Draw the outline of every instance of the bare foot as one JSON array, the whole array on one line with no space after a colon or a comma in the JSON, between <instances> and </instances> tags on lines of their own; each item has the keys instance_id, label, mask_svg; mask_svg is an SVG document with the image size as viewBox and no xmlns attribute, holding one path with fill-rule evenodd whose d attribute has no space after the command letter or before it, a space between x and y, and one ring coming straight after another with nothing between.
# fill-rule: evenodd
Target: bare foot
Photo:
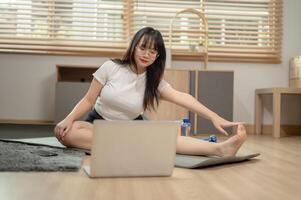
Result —
<instances>
[{"instance_id":1,"label":"bare foot","mask_svg":"<svg viewBox=\"0 0 301 200\"><path fill-rule=\"evenodd\" d=\"M245 127L241 124L242 125L238 125L237 130L237 131L236 135L232 136L232 137L225 141L220 143L220 156L224 157L229 156L235 156L235 155L239 149L246 139L247 137L247 135Z\"/></svg>"}]
</instances>

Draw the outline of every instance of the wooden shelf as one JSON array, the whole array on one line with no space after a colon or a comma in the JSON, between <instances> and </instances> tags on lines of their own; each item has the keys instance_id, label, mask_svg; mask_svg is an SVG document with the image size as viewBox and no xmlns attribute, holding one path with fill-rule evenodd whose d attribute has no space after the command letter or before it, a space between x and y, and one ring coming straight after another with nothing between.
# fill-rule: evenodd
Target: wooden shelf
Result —
<instances>
[{"instance_id":1,"label":"wooden shelf","mask_svg":"<svg viewBox=\"0 0 301 200\"><path fill-rule=\"evenodd\" d=\"M67 82L91 82L93 78L93 75L92 75L97 69L97 67L85 67L75 66L69 67L71 66L64 66L58 65L56 66L57 70L57 81L60 82L62 81Z\"/></svg>"}]
</instances>

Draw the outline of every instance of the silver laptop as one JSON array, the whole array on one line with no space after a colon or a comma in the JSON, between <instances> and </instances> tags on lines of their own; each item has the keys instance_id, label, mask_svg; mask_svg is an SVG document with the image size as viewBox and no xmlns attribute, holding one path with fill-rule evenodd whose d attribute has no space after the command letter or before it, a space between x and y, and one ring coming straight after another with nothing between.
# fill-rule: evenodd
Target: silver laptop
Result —
<instances>
[{"instance_id":1,"label":"silver laptop","mask_svg":"<svg viewBox=\"0 0 301 200\"><path fill-rule=\"evenodd\" d=\"M90 166L85 166L84 169L87 174L91 177L119 177L142 176L170 176L173 172L176 149L176 143L178 132L180 128L180 121L146 121L141 120L127 121L117 121L95 120L94 123L94 130L91 154Z\"/></svg>"}]
</instances>

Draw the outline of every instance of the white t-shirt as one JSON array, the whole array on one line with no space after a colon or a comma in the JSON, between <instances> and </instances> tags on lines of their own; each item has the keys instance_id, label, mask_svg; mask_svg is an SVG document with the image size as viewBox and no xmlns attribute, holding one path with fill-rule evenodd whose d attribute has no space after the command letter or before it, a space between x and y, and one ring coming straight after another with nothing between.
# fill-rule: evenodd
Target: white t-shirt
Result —
<instances>
[{"instance_id":1,"label":"white t-shirt","mask_svg":"<svg viewBox=\"0 0 301 200\"><path fill-rule=\"evenodd\" d=\"M103 86L102 90L98 98L94 107L97 112L106 120L130 120L134 119L143 113L143 101L146 82L146 71L142 74L136 74L127 66L123 66L114 62L110 60L102 65L93 75L95 79L99 81ZM158 87L159 92L171 85L162 79Z\"/></svg>"}]
</instances>

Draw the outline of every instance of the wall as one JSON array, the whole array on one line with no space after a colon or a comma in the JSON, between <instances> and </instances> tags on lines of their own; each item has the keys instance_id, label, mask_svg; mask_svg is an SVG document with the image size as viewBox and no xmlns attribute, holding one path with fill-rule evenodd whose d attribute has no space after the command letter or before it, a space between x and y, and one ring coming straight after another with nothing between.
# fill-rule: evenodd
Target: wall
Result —
<instances>
[{"instance_id":1,"label":"wall","mask_svg":"<svg viewBox=\"0 0 301 200\"><path fill-rule=\"evenodd\" d=\"M57 56L24 55L18 54L0 54L0 119L17 119L40 120L53 120L54 116L54 99L56 75L55 64L72 64L95 65L100 65L108 58ZM283 25L284 32L283 39L283 48L282 63L277 65L271 64L228 63L209 63L209 69L235 70L234 87L234 120L243 121L253 124L254 119L254 92L256 88L275 87L288 87L289 59L294 56L301 55L301 40L300 42L301 28L299 21L301 18L301 1L297 0L284 0ZM299 104L301 98L286 97L283 103L285 107L282 119L282 123L287 124L301 124L301 110ZM271 123L271 119L270 115L271 109L269 102L272 100L268 97L264 100L266 113L264 120L265 125ZM173 67L194 67L202 64L196 62L173 61Z\"/></svg>"}]
</instances>

